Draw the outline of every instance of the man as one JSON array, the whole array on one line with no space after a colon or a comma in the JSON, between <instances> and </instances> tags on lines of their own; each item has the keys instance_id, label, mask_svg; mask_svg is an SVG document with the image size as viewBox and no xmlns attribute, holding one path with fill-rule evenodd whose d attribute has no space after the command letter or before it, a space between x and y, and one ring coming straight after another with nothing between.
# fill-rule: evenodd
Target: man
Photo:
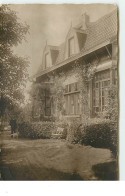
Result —
<instances>
[{"instance_id":1,"label":"man","mask_svg":"<svg viewBox=\"0 0 125 196\"><path fill-rule=\"evenodd\" d=\"M11 131L11 137L13 137L13 134L16 132L17 124L15 119L11 119L10 121Z\"/></svg>"}]
</instances>

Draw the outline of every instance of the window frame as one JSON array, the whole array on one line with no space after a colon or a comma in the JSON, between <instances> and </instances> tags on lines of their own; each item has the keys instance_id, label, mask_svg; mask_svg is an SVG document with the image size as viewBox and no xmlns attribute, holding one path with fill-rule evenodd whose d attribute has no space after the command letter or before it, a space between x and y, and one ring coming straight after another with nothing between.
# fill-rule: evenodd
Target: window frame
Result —
<instances>
[{"instance_id":1,"label":"window frame","mask_svg":"<svg viewBox=\"0 0 125 196\"><path fill-rule=\"evenodd\" d=\"M50 117L51 115L51 99L50 95L47 95L47 90L45 88L45 97L44 95L45 99L45 104L44 110L45 114L46 117ZM50 109L50 115L46 115L48 114L46 113L47 109ZM50 104L49 107L46 100L49 99L50 100ZM48 90L48 92L49 92L49 91Z\"/></svg>"},{"instance_id":2,"label":"window frame","mask_svg":"<svg viewBox=\"0 0 125 196\"><path fill-rule=\"evenodd\" d=\"M111 83L110 78L110 69L108 69L101 71L97 72L95 76L93 80L92 89L92 112L93 116L95 116L99 114L100 113L104 112L106 108L108 105L109 104L105 104L105 100L106 100L108 95L106 95L107 91L109 95L110 91L110 81ZM106 78L101 78L103 77L102 76L104 77L104 72L107 72L108 73ZM98 100L98 104L96 106L96 100ZM98 98L96 97L96 91L98 95ZM96 75L98 75L98 79L97 81L97 77ZM106 84L107 82L107 86Z\"/></svg>"},{"instance_id":3,"label":"window frame","mask_svg":"<svg viewBox=\"0 0 125 196\"><path fill-rule=\"evenodd\" d=\"M65 87L64 100L65 98L65 116L73 116L80 115L80 92L78 84L78 82L74 82L74 83L67 84Z\"/></svg>"}]
</instances>

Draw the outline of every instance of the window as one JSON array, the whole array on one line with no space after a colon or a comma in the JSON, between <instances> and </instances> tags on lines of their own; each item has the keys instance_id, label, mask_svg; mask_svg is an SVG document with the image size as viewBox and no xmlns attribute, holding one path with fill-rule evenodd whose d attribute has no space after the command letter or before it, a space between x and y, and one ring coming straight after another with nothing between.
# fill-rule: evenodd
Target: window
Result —
<instances>
[{"instance_id":1,"label":"window","mask_svg":"<svg viewBox=\"0 0 125 196\"><path fill-rule=\"evenodd\" d=\"M51 103L50 92L47 90L45 90L45 116L51 116Z\"/></svg>"},{"instance_id":2,"label":"window","mask_svg":"<svg viewBox=\"0 0 125 196\"><path fill-rule=\"evenodd\" d=\"M79 95L80 93L78 83L76 82L77 83L73 83L65 86L65 95L64 93L65 101L65 114L68 115L76 115L80 114L80 106Z\"/></svg>"},{"instance_id":3,"label":"window","mask_svg":"<svg viewBox=\"0 0 125 196\"><path fill-rule=\"evenodd\" d=\"M75 51L73 50L75 49L74 44L74 37L73 37L69 39L69 56L73 55Z\"/></svg>"},{"instance_id":4,"label":"window","mask_svg":"<svg viewBox=\"0 0 125 196\"><path fill-rule=\"evenodd\" d=\"M108 105L109 90L110 84L110 70L104 70L106 71L96 73L95 77L93 81L93 113L96 114L100 112L103 112L106 108Z\"/></svg>"},{"instance_id":5,"label":"window","mask_svg":"<svg viewBox=\"0 0 125 196\"><path fill-rule=\"evenodd\" d=\"M50 65L49 53L48 52L45 56L45 68L49 67Z\"/></svg>"}]
</instances>

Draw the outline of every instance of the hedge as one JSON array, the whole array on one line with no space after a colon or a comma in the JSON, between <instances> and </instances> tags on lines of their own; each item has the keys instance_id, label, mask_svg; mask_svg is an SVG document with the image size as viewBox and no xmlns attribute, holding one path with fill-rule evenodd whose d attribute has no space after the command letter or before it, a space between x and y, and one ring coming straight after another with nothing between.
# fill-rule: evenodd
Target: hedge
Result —
<instances>
[{"instance_id":1,"label":"hedge","mask_svg":"<svg viewBox=\"0 0 125 196\"><path fill-rule=\"evenodd\" d=\"M97 120L99 119L93 120L92 119L87 121L87 123L82 123L79 121L74 121L69 123L71 124L68 124L64 122L56 123L52 122L30 123L27 122L20 124L18 129L20 138L21 137L35 139L41 138L42 139L51 138L53 133L57 130L58 127L64 128L64 130L62 134L62 139L67 139L68 142L73 143L79 143L85 145L89 145L98 148L107 148L109 149L116 154L117 148L117 130L116 128L110 120Z\"/></svg>"},{"instance_id":2,"label":"hedge","mask_svg":"<svg viewBox=\"0 0 125 196\"><path fill-rule=\"evenodd\" d=\"M75 122L71 123L70 127L68 131L67 140L72 143L78 143L86 145L89 145L93 147L100 148L107 148L109 149L116 154L117 148L117 130L113 124L110 120L104 120L90 121L88 120L87 124L83 123Z\"/></svg>"},{"instance_id":3,"label":"hedge","mask_svg":"<svg viewBox=\"0 0 125 196\"><path fill-rule=\"evenodd\" d=\"M19 133L19 137L35 139L47 139L51 138L53 133L57 130L57 126L58 127L64 128L64 130L63 130L61 138L64 139L66 139L67 135L67 125L63 123L46 122L36 122L32 123L28 122L24 122L20 124L19 123L18 129Z\"/></svg>"},{"instance_id":4,"label":"hedge","mask_svg":"<svg viewBox=\"0 0 125 196\"><path fill-rule=\"evenodd\" d=\"M20 124L18 129L19 133L20 138L21 137L35 139L40 139L40 138L44 139L51 138L52 131L55 129L55 124L51 122L33 123L25 122L21 124Z\"/></svg>"}]
</instances>

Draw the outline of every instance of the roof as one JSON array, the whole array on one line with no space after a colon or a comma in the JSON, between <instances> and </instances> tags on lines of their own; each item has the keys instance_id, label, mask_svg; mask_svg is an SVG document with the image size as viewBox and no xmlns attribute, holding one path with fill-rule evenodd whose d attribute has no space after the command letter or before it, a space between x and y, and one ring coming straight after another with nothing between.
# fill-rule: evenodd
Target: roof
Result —
<instances>
[{"instance_id":1,"label":"roof","mask_svg":"<svg viewBox=\"0 0 125 196\"><path fill-rule=\"evenodd\" d=\"M108 14L104 16L95 22L89 23L89 24L86 30L83 30L76 28L78 25L73 29L78 33L85 33L87 36L86 40L84 44L84 47L82 48L80 53L75 55L77 59L77 55L78 56L84 55L89 52L87 51L92 51L93 48L97 48L98 45L100 47L101 44L106 43L112 39L112 37L116 36L117 34L117 9L114 10ZM67 43L63 42L60 46L50 46L54 49L59 50L59 53L56 61L54 67L56 66L57 68L59 65L60 64L61 65L65 64L66 61L64 58L65 48L65 44ZM44 72L47 73L47 70L45 71L42 70L42 67L41 70L41 76L43 71L44 74ZM67 62L69 62L71 58L69 58L68 60L67 58ZM53 68L49 69L51 70L52 69L53 71ZM74 57L73 55L73 59L75 59Z\"/></svg>"},{"instance_id":2,"label":"roof","mask_svg":"<svg viewBox=\"0 0 125 196\"><path fill-rule=\"evenodd\" d=\"M90 22L90 24L87 30L86 29L87 35L87 40L85 44L84 49L83 48L84 52L86 50L92 49L91 48L96 46L101 43L108 40L112 37L116 35L117 35L117 9L116 9L114 10L110 13L101 18L97 21L96 22L91 24Z\"/></svg>"},{"instance_id":3,"label":"roof","mask_svg":"<svg viewBox=\"0 0 125 196\"><path fill-rule=\"evenodd\" d=\"M62 43L59 47L59 53L56 63L57 64L60 62L62 62L64 58L65 47L65 43Z\"/></svg>"}]
</instances>

